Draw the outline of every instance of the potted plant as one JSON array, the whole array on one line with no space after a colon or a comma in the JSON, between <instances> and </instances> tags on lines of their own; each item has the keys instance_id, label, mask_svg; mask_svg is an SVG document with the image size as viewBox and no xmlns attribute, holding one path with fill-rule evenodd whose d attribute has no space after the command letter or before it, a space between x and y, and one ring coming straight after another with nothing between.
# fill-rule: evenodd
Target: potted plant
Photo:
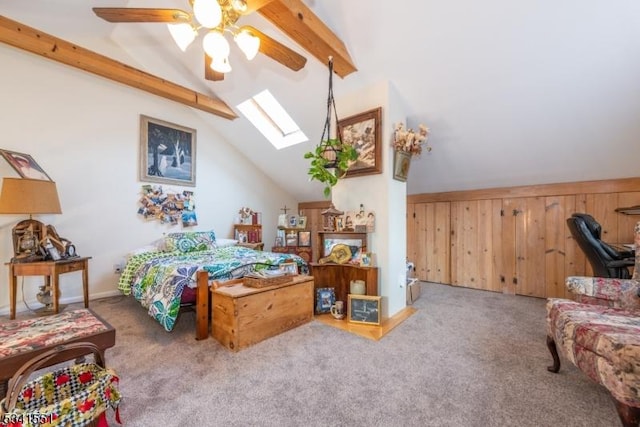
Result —
<instances>
[{"instance_id":1,"label":"potted plant","mask_svg":"<svg viewBox=\"0 0 640 427\"><path fill-rule=\"evenodd\" d=\"M313 151L305 153L304 158L311 160L308 174L311 180L316 180L325 184L324 193L325 198L329 198L331 194L331 188L337 184L339 178L345 174L349 167L357 158L357 152L353 146L343 143L339 138L325 140L320 144Z\"/></svg>"}]
</instances>

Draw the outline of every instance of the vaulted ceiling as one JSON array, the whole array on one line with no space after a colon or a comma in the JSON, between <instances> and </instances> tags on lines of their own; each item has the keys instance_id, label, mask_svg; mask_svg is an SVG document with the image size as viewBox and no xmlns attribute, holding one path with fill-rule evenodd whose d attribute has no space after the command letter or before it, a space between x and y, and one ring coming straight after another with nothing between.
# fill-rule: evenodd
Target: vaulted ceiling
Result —
<instances>
[{"instance_id":1,"label":"vaulted ceiling","mask_svg":"<svg viewBox=\"0 0 640 427\"><path fill-rule=\"evenodd\" d=\"M333 80L337 98L382 81L389 81L403 101L409 127L424 123L431 128L432 152L413 161L408 183L409 194L439 191L638 176L640 146L640 3L634 0L611 2L592 0L561 2L492 0L481 2L471 0L374 2L362 0L303 0L304 4L342 40L358 71ZM232 120L197 111L223 136L299 200L321 200L321 186L308 183L303 154L319 142L326 110L327 67L257 12L242 18L242 24L251 25L309 59L302 70L295 72L260 54L250 63L232 49L230 60L234 70L219 82L204 80L202 51L196 42L184 53L177 48L163 24L111 24L96 17L91 7L160 7L189 9L188 0L106 0L82 2L71 0L0 1L0 14L128 65L227 104L236 113L236 105L265 88L271 90L310 138L310 142L277 151L242 117Z\"/></svg>"}]
</instances>

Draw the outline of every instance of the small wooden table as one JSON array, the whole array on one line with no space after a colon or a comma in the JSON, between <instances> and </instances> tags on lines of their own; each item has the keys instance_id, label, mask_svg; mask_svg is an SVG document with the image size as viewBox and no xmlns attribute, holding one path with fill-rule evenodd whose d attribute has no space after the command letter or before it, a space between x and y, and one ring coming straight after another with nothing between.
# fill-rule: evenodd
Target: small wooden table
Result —
<instances>
[{"instance_id":1,"label":"small wooden table","mask_svg":"<svg viewBox=\"0 0 640 427\"><path fill-rule=\"evenodd\" d=\"M313 277L304 275L295 276L291 281L282 284L258 288L247 287L240 283L233 286L227 286L211 289L212 295L212 336L224 346L233 351L237 351L313 320L314 298L314 290Z\"/></svg>"},{"instance_id":2,"label":"small wooden table","mask_svg":"<svg viewBox=\"0 0 640 427\"><path fill-rule=\"evenodd\" d=\"M56 261L47 261L18 263L10 262L4 264L9 266L10 320L15 319L16 311L17 276L45 276L45 285L50 286L53 294L53 308L56 315L59 311L59 275L62 274L77 271L82 271L84 307L88 309L89 303L88 280L88 261L92 257L77 257Z\"/></svg>"}]
</instances>

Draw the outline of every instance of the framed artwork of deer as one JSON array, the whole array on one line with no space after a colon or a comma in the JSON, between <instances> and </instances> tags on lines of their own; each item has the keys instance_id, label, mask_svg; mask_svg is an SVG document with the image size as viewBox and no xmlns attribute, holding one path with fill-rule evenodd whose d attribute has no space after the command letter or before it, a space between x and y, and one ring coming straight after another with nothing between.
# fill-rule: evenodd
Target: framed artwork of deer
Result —
<instances>
[{"instance_id":1,"label":"framed artwork of deer","mask_svg":"<svg viewBox=\"0 0 640 427\"><path fill-rule=\"evenodd\" d=\"M143 181L190 186L195 186L196 182L196 130L150 117L141 115L140 128L141 139L140 148L140 162L139 179Z\"/></svg>"}]
</instances>

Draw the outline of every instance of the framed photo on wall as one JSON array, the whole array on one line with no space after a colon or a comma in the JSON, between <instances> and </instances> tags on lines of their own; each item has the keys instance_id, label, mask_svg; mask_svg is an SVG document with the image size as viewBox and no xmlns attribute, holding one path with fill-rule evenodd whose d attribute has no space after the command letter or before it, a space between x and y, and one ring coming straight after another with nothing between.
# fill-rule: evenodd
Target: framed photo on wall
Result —
<instances>
[{"instance_id":1,"label":"framed photo on wall","mask_svg":"<svg viewBox=\"0 0 640 427\"><path fill-rule=\"evenodd\" d=\"M381 120L381 115L382 107L361 113L338 121L338 132L343 142L352 145L356 150L358 154L358 158L355 163L351 165L345 176L347 177L382 173Z\"/></svg>"},{"instance_id":2,"label":"framed photo on wall","mask_svg":"<svg viewBox=\"0 0 640 427\"><path fill-rule=\"evenodd\" d=\"M139 179L143 181L190 186L196 186L196 130L150 117L141 115L140 126L141 139L140 144L140 162Z\"/></svg>"},{"instance_id":3,"label":"framed photo on wall","mask_svg":"<svg viewBox=\"0 0 640 427\"><path fill-rule=\"evenodd\" d=\"M41 167L36 162L30 155L8 150L0 149L0 153L9 164L14 168L21 178L26 178L51 181L51 179Z\"/></svg>"}]
</instances>

